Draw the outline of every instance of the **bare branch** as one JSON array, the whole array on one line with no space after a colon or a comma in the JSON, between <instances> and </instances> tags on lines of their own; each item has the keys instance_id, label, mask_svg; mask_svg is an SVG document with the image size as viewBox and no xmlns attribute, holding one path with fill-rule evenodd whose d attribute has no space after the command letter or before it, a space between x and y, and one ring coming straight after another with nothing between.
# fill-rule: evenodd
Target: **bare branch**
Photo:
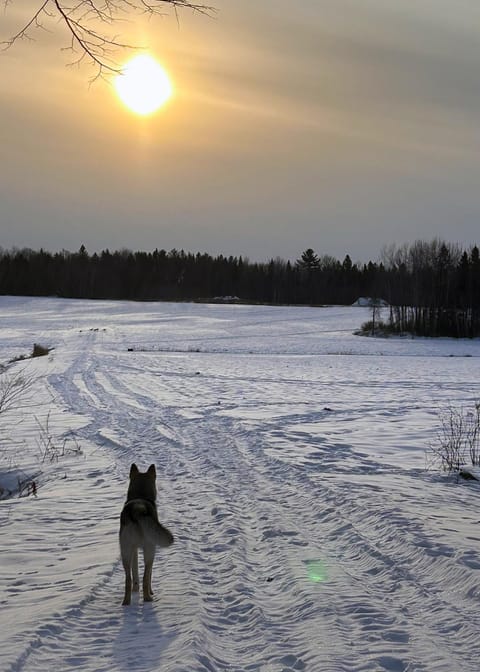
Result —
<instances>
[{"instance_id":1,"label":"bare branch","mask_svg":"<svg viewBox=\"0 0 480 672\"><path fill-rule=\"evenodd\" d=\"M22 408L22 400L26 394L32 387L35 381L34 376L25 374L24 370L11 375L5 373L0 376L0 414L5 413L15 408Z\"/></svg>"},{"instance_id":2,"label":"bare branch","mask_svg":"<svg viewBox=\"0 0 480 672\"><path fill-rule=\"evenodd\" d=\"M23 39L32 40L32 33L39 29L45 29L45 22L56 17L70 36L70 44L63 49L70 52L75 56L70 65L80 65L85 59L97 67L96 79L105 72L119 72L119 68L114 59L115 52L119 49L134 49L135 45L124 43L113 31L114 27L131 15L164 16L166 7L173 9L178 22L178 11L187 9L210 17L217 11L211 6L200 4L190 0L41 0L37 8L27 22L13 35L0 43L0 48L7 49ZM16 0L4 0L5 10Z\"/></svg>"}]
</instances>

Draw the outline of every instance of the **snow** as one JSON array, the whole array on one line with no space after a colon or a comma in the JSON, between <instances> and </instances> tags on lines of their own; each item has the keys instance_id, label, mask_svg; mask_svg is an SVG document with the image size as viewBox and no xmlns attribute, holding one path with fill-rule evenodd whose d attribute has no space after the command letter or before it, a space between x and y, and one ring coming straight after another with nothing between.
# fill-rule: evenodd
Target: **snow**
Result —
<instances>
[{"instance_id":1,"label":"snow","mask_svg":"<svg viewBox=\"0 0 480 672\"><path fill-rule=\"evenodd\" d=\"M440 412L449 405L467 406L480 397L480 342L476 340L382 339L353 336L371 310L359 307L298 308L211 304L141 303L0 297L0 364L31 351L34 342L54 348L48 356L14 363L4 375L32 375L28 399L0 417L0 482L14 483L18 472L36 480L37 495L0 501L0 669L11 672L83 670L90 671L234 672L341 671L436 672L477 671L480 654L480 533L478 528L480 485L426 469L425 449L434 438ZM154 603L146 604L136 598L130 607L122 607L123 577L118 548L118 522L131 461L143 468L157 464L159 519L175 534L175 545L158 553L153 575ZM57 452L44 452L46 434Z\"/></svg>"}]
</instances>

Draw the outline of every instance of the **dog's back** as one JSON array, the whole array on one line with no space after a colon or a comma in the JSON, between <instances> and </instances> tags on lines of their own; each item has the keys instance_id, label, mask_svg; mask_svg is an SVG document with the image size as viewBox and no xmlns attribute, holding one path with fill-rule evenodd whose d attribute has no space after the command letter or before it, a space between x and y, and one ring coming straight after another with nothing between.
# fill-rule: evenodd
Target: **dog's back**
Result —
<instances>
[{"instance_id":1,"label":"dog's back","mask_svg":"<svg viewBox=\"0 0 480 672\"><path fill-rule=\"evenodd\" d=\"M123 556L123 549L128 550L132 545L136 548L143 548L146 543L149 543L163 547L169 547L173 542L173 535L164 527L159 523L157 511L154 503L149 500L141 498L128 500L121 513L120 522L120 545Z\"/></svg>"}]
</instances>

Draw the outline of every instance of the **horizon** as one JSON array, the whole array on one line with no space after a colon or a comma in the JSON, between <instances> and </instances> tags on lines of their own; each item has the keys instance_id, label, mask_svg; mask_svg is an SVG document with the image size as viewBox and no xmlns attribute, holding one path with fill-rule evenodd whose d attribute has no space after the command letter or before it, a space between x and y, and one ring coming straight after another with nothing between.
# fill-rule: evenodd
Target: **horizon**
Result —
<instances>
[{"instance_id":1,"label":"horizon","mask_svg":"<svg viewBox=\"0 0 480 672\"><path fill-rule=\"evenodd\" d=\"M7 248L0 246L0 258L3 253L11 254L27 251L36 254L43 252L52 256L63 253L73 255L83 251L90 258L95 255L100 256L105 253L114 254L126 253L131 254L145 254L150 255L156 252L165 252L167 256L174 252L192 255L208 256L214 259L221 257L226 258L240 259L246 264L267 264L277 261L294 265L300 261L303 253L310 248L320 260L325 257L342 263L348 256L354 265L359 267L368 265L369 263L378 264L383 264L382 256L393 248L396 250L411 249L416 242L431 244L436 242L440 245L445 244L453 248L457 247L460 252L470 253L474 248L478 249L479 245L476 241L463 245L455 241L450 241L439 238L433 238L427 241L420 240L406 241L399 245L394 244L386 245L378 253L377 257L371 256L365 259L355 258L347 251L337 256L326 253L319 253L309 246L301 250L295 258L287 258L279 256L268 256L262 259L253 259L247 255L226 253L221 251L213 253L206 250L177 248L167 249L163 247L157 247L148 249L142 248L129 248L123 247L114 249L107 248L89 250L82 242L78 249L56 248L58 249L34 248L27 246L14 246Z\"/></svg>"}]
</instances>

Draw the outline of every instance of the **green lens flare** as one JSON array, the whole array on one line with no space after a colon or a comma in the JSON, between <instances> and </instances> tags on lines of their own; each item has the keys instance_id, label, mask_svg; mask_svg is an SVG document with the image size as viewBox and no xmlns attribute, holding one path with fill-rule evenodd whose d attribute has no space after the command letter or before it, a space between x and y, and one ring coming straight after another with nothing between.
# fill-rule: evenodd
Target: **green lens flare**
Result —
<instances>
[{"instance_id":1,"label":"green lens flare","mask_svg":"<svg viewBox=\"0 0 480 672\"><path fill-rule=\"evenodd\" d=\"M326 567L323 561L319 560L310 560L305 562L306 566L309 580L315 583L323 582L327 580L327 574Z\"/></svg>"}]
</instances>

